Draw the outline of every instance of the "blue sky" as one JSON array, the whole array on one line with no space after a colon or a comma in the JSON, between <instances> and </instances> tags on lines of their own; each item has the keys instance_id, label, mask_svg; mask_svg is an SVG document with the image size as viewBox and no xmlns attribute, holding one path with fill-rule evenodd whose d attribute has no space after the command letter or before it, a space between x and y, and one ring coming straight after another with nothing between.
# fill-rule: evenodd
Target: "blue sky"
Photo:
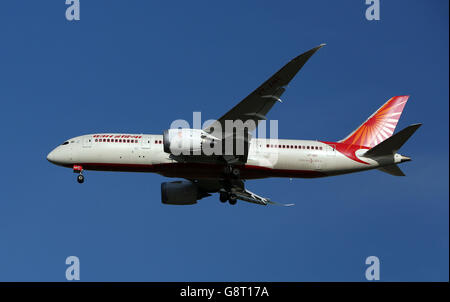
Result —
<instances>
[{"instance_id":1,"label":"blue sky","mask_svg":"<svg viewBox=\"0 0 450 302\"><path fill-rule=\"evenodd\" d=\"M364 16L366 6L363 0L343 1L81 1L81 21L69 23L65 18L65 1L40 1L22 0L4 2L0 11L0 85L2 144L2 160L0 211L0 281L65 281L65 258L74 254L81 259L81 281L365 281L365 258L372 255L380 257L382 281L448 281L449 253L449 142L449 78L448 1L381 1L381 20L368 22ZM175 119L192 120L192 111L201 111L205 120L219 117L295 56L323 42L328 44L314 55L292 82L283 97L284 102L275 106L268 117L279 120L280 138L338 140L346 135L393 95L411 95L397 129L419 121L425 124L401 150L414 160L401 166L407 177L394 177L377 171L320 179L266 179L246 183L250 190L278 201L296 203L295 208L263 207L241 202L236 206L219 203L217 196L201 200L198 205L182 207L161 205L160 183L168 180L159 175L103 172L87 172L84 185L77 184L72 171L52 165L45 160L47 153L67 138L96 132L161 133Z\"/></svg>"}]
</instances>

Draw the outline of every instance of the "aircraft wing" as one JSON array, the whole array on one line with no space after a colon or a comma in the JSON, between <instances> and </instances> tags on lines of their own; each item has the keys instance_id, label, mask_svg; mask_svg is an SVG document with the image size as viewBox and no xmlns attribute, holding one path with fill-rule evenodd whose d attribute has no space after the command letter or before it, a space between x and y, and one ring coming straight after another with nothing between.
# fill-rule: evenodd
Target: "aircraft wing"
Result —
<instances>
[{"instance_id":1,"label":"aircraft wing","mask_svg":"<svg viewBox=\"0 0 450 302\"><path fill-rule=\"evenodd\" d=\"M204 130L209 133L211 133L220 125L222 132L226 134L222 137L227 137L230 133L226 133L225 122L227 120L235 121L240 120L245 123L247 121L251 120L255 122L251 124L256 126L248 128L248 132L252 132L257 127L259 120L266 120L266 115L276 102L281 102L280 98L289 83L308 60L315 52L326 44L322 44L298 56L292 60L283 67L254 91L229 111Z\"/></svg>"}]
</instances>

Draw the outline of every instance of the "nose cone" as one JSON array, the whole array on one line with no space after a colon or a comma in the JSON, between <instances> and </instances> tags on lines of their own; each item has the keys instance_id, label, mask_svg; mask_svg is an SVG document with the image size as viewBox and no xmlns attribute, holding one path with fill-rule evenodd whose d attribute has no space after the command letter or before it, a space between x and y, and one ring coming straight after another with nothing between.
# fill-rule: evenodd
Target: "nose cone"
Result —
<instances>
[{"instance_id":1,"label":"nose cone","mask_svg":"<svg viewBox=\"0 0 450 302\"><path fill-rule=\"evenodd\" d=\"M52 150L47 156L47 160L50 162L55 164L56 162L55 154L55 150Z\"/></svg>"}]
</instances>

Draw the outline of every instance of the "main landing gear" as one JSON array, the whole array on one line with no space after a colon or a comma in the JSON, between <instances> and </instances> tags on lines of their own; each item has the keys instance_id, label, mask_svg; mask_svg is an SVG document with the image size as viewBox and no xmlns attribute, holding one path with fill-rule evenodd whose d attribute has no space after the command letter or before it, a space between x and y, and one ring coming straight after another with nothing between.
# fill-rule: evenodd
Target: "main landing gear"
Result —
<instances>
[{"instance_id":1,"label":"main landing gear","mask_svg":"<svg viewBox=\"0 0 450 302\"><path fill-rule=\"evenodd\" d=\"M239 168L231 166L226 166L224 170L225 177L224 178L224 188L220 193L220 198L219 196L220 201L224 203L228 201L230 205L235 205L237 202L237 198L234 192L234 188L233 188L240 180L240 172Z\"/></svg>"},{"instance_id":2,"label":"main landing gear","mask_svg":"<svg viewBox=\"0 0 450 302\"><path fill-rule=\"evenodd\" d=\"M74 173L78 173L77 180L77 182L81 184L82 183L84 182L84 175L82 173L83 170L81 166L77 165L74 165L73 167L73 171Z\"/></svg>"},{"instance_id":3,"label":"main landing gear","mask_svg":"<svg viewBox=\"0 0 450 302\"><path fill-rule=\"evenodd\" d=\"M220 192L220 198L219 196L220 201L224 203L228 201L231 205L235 205L237 203L237 199L235 194L227 192Z\"/></svg>"},{"instance_id":4,"label":"main landing gear","mask_svg":"<svg viewBox=\"0 0 450 302\"><path fill-rule=\"evenodd\" d=\"M226 168L225 166L225 174L226 178L230 178L230 177L235 179L239 179L240 177L240 172L239 168L231 166L227 166Z\"/></svg>"}]
</instances>

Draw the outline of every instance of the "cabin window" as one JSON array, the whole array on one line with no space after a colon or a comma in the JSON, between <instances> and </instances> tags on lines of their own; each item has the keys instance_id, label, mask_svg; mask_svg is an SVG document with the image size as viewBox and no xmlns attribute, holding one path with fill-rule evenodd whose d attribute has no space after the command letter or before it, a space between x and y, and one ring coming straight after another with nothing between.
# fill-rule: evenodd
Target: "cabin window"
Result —
<instances>
[{"instance_id":1,"label":"cabin window","mask_svg":"<svg viewBox=\"0 0 450 302\"><path fill-rule=\"evenodd\" d=\"M63 143L62 144L62 145L66 145L70 143L67 141Z\"/></svg>"}]
</instances>

